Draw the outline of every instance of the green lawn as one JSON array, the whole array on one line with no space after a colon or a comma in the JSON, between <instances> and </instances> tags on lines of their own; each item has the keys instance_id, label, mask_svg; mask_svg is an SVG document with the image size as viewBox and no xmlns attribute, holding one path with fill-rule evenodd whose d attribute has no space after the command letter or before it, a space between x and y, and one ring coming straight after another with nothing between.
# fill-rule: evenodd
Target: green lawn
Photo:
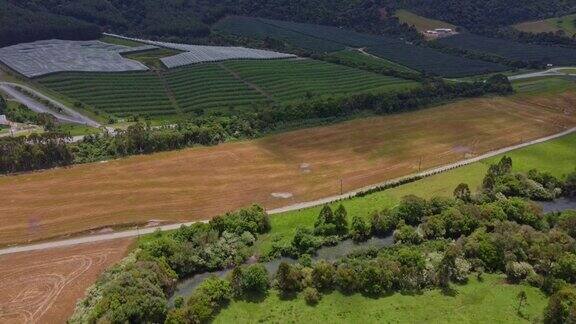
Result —
<instances>
[{"instance_id":1,"label":"green lawn","mask_svg":"<svg viewBox=\"0 0 576 324\"><path fill-rule=\"evenodd\" d=\"M342 202L348 211L349 219L356 215L368 218L374 210L393 207L405 196L411 194L426 198L431 198L435 196L451 196L455 187L462 182L467 183L473 190L479 187L490 164L497 161L502 157L496 157L420 180L412 183L359 198L350 199ZM518 172L525 172L535 168L542 171L547 171L559 177L576 170L576 133L559 139L507 153L513 160L514 170ZM269 252L274 242L281 242L286 243L291 240L298 226L312 227L315 219L320 211L321 207L307 209L279 214L271 217L272 230L267 234L261 236L256 244L256 252L264 256ZM332 203L333 208L340 203Z\"/></svg>"},{"instance_id":2,"label":"green lawn","mask_svg":"<svg viewBox=\"0 0 576 324\"><path fill-rule=\"evenodd\" d=\"M468 284L456 287L457 293L454 297L444 295L438 290L427 291L420 295L413 296L397 294L377 299L369 298L358 294L347 296L334 292L326 296L314 307L308 306L300 296L292 300L281 300L274 291L263 302L257 303L240 301L233 302L216 317L214 323L356 323L515 323L528 323L540 318L547 303L547 297L536 288L528 286L504 284L504 275L485 274L482 283L471 277ZM516 309L517 303L516 297L521 290L527 293L527 305L522 310L524 318L519 316Z\"/></svg>"},{"instance_id":3,"label":"green lawn","mask_svg":"<svg viewBox=\"0 0 576 324\"><path fill-rule=\"evenodd\" d=\"M517 80L512 83L515 91L526 94L560 93L570 89L574 89L574 81L569 79L568 77L558 76L553 77L545 77L525 79Z\"/></svg>"},{"instance_id":4,"label":"green lawn","mask_svg":"<svg viewBox=\"0 0 576 324\"><path fill-rule=\"evenodd\" d=\"M64 124L58 126L58 131L65 133L70 134L70 136L80 136L84 135L97 134L102 132L100 129L83 125L73 124Z\"/></svg>"}]
</instances>

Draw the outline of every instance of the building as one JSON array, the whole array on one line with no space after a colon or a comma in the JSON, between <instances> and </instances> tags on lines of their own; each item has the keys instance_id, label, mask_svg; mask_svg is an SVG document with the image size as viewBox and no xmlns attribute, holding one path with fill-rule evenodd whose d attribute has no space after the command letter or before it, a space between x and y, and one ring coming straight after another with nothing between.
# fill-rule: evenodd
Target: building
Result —
<instances>
[{"instance_id":1,"label":"building","mask_svg":"<svg viewBox=\"0 0 576 324\"><path fill-rule=\"evenodd\" d=\"M0 125L3 125L10 126L10 122L7 119L5 115L0 115Z\"/></svg>"}]
</instances>

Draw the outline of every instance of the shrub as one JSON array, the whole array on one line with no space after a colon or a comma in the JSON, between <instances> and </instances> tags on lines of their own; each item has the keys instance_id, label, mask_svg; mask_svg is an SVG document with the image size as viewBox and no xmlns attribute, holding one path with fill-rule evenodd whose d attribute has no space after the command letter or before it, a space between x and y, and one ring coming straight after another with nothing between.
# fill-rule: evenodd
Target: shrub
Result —
<instances>
[{"instance_id":1,"label":"shrub","mask_svg":"<svg viewBox=\"0 0 576 324\"><path fill-rule=\"evenodd\" d=\"M315 305L320 301L321 297L321 296L317 289L312 287L308 287L304 289L303 294L305 300L308 305Z\"/></svg>"},{"instance_id":2,"label":"shrub","mask_svg":"<svg viewBox=\"0 0 576 324\"><path fill-rule=\"evenodd\" d=\"M214 218L210 221L210 225L220 233L227 232L235 233L239 235L247 231L253 234L260 234L268 232L270 229L270 224L268 215L262 207L257 205L254 205L248 208L241 209L237 211L218 216Z\"/></svg>"},{"instance_id":3,"label":"shrub","mask_svg":"<svg viewBox=\"0 0 576 324\"><path fill-rule=\"evenodd\" d=\"M321 260L314 265L312 273L312 279L315 287L322 290L334 288L333 287L335 273L335 270L333 265L327 261Z\"/></svg>"},{"instance_id":4,"label":"shrub","mask_svg":"<svg viewBox=\"0 0 576 324\"><path fill-rule=\"evenodd\" d=\"M292 245L298 253L303 254L311 254L315 252L322 244L322 240L318 238L313 234L311 230L304 228L298 227L296 231L295 235L292 241Z\"/></svg>"},{"instance_id":5,"label":"shrub","mask_svg":"<svg viewBox=\"0 0 576 324\"><path fill-rule=\"evenodd\" d=\"M424 199L411 195L403 198L398 206L395 211L400 219L404 220L407 224L416 226L420 223L425 216L429 215L430 208L428 204Z\"/></svg>"},{"instance_id":6,"label":"shrub","mask_svg":"<svg viewBox=\"0 0 576 324\"><path fill-rule=\"evenodd\" d=\"M566 252L558 259L557 263L553 266L553 273L556 277L564 280L571 283L576 283L576 255L572 253Z\"/></svg>"},{"instance_id":7,"label":"shrub","mask_svg":"<svg viewBox=\"0 0 576 324\"><path fill-rule=\"evenodd\" d=\"M370 228L366 222L361 218L357 216L355 216L352 221L352 226L351 231L352 239L357 242L359 242L366 241L370 236Z\"/></svg>"},{"instance_id":8,"label":"shrub","mask_svg":"<svg viewBox=\"0 0 576 324\"><path fill-rule=\"evenodd\" d=\"M243 268L241 274L241 288L243 294L265 294L269 287L269 281L268 272L265 267L261 264L254 264Z\"/></svg>"},{"instance_id":9,"label":"shrub","mask_svg":"<svg viewBox=\"0 0 576 324\"><path fill-rule=\"evenodd\" d=\"M420 244L423 240L419 233L418 233L414 227L405 224L404 225L402 221L395 232L394 230L394 242L398 243L409 244Z\"/></svg>"},{"instance_id":10,"label":"shrub","mask_svg":"<svg viewBox=\"0 0 576 324\"><path fill-rule=\"evenodd\" d=\"M544 318L544 322L548 324L552 324L573 323L574 319L576 319L576 289L573 287L565 287L551 296L548 304L545 310Z\"/></svg>"},{"instance_id":11,"label":"shrub","mask_svg":"<svg viewBox=\"0 0 576 324\"><path fill-rule=\"evenodd\" d=\"M373 213L371 220L371 230L374 236L383 237L390 235L395 229L399 221L399 216L395 213L393 213L389 210L384 210L384 211Z\"/></svg>"},{"instance_id":12,"label":"shrub","mask_svg":"<svg viewBox=\"0 0 576 324\"><path fill-rule=\"evenodd\" d=\"M514 283L518 283L528 278L534 271L533 267L529 264L525 262L509 262L506 266L506 272L507 278L510 282Z\"/></svg>"},{"instance_id":13,"label":"shrub","mask_svg":"<svg viewBox=\"0 0 576 324\"><path fill-rule=\"evenodd\" d=\"M353 268L345 264L339 266L335 272L334 281L336 285L342 292L347 293L352 293L358 289L358 280L356 272Z\"/></svg>"},{"instance_id":14,"label":"shrub","mask_svg":"<svg viewBox=\"0 0 576 324\"><path fill-rule=\"evenodd\" d=\"M302 275L298 269L285 262L281 262L279 266L275 277L276 285L281 294L286 295L299 291L301 289L301 285Z\"/></svg>"}]
</instances>

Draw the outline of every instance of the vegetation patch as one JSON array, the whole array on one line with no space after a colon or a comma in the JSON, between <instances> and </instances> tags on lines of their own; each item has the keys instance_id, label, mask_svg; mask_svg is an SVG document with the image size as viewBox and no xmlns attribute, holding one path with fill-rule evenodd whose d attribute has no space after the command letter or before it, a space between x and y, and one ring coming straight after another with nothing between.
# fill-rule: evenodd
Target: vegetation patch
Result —
<instances>
[{"instance_id":1,"label":"vegetation patch","mask_svg":"<svg viewBox=\"0 0 576 324\"><path fill-rule=\"evenodd\" d=\"M521 31L531 33L553 33L570 37L576 34L576 26L575 22L576 18L576 15L567 15L565 16L552 18L541 20L525 22L514 25L513 27Z\"/></svg>"}]
</instances>

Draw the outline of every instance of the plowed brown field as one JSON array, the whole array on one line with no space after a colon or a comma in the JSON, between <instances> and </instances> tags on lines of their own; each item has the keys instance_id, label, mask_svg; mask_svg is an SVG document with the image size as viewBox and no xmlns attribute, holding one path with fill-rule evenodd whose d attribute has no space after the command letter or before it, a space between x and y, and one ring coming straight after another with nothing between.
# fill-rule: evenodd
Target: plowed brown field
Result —
<instances>
[{"instance_id":1,"label":"plowed brown field","mask_svg":"<svg viewBox=\"0 0 576 324\"><path fill-rule=\"evenodd\" d=\"M55 249L44 251L23 253L5 256L0 256L0 323L65 323L74 310L76 301L84 295L85 291L107 267L117 262L127 253L131 240L122 240L82 245L60 249Z\"/></svg>"},{"instance_id":2,"label":"plowed brown field","mask_svg":"<svg viewBox=\"0 0 576 324\"><path fill-rule=\"evenodd\" d=\"M424 169L449 163L474 155L552 134L576 125L576 117L573 109L576 105L576 92L567 92L553 95L473 99L410 113L351 121L331 126L294 131L257 140L224 144L216 147L197 148L74 167L0 178L0 245L48 238L105 226L142 222L154 219L173 221L205 219L220 213L256 202L270 208L323 197L339 193L341 178L345 191L408 174Z\"/></svg>"}]
</instances>

